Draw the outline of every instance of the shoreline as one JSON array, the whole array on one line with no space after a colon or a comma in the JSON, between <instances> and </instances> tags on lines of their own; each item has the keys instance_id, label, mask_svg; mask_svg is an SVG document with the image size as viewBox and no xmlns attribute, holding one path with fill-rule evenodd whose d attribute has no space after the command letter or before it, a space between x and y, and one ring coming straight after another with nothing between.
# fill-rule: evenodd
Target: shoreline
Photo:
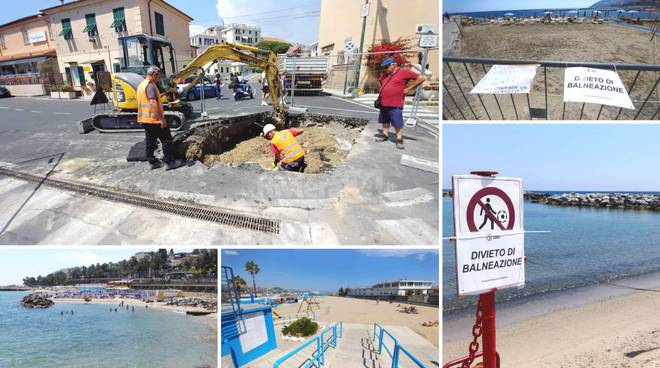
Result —
<instances>
[{"instance_id":1,"label":"shoreline","mask_svg":"<svg viewBox=\"0 0 660 368\"><path fill-rule=\"evenodd\" d=\"M164 302L153 302L147 303L143 301L135 299L124 299L120 298L106 299L93 299L90 301L85 301L84 299L76 298L51 298L55 303L70 304L99 304L114 305L116 306L123 301L125 306L130 306L139 307L146 309L152 309L171 312L184 315L189 311L207 311L202 308L183 306L166 305ZM218 317L217 311L207 315L199 316L197 317L203 317L200 319L206 320L217 321Z\"/></svg>"},{"instance_id":2,"label":"shoreline","mask_svg":"<svg viewBox=\"0 0 660 368\"><path fill-rule=\"evenodd\" d=\"M574 291L570 293L498 310L497 318L498 332L498 350L502 358L502 367L514 367L530 365L537 367L561 367L610 366L647 367L652 362L660 360L660 350L648 349L660 344L660 335L656 333L660 327L657 321L657 294L660 290L660 272L654 274L618 282L623 287L615 285L601 285ZM444 319L443 340L443 361L448 361L465 355L470 340L474 315L455 319ZM629 288L641 288L646 290L634 290ZM531 346L528 341L535 341Z\"/></svg>"}]
</instances>

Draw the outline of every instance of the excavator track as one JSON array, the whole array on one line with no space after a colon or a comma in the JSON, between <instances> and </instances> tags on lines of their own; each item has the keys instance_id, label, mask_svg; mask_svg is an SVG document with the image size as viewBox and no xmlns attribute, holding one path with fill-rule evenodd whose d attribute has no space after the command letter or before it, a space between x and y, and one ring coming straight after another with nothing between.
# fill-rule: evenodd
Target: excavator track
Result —
<instances>
[{"instance_id":1,"label":"excavator track","mask_svg":"<svg viewBox=\"0 0 660 368\"><path fill-rule=\"evenodd\" d=\"M137 112L125 112L117 111L115 112L110 112L97 114L92 119L92 126L100 132L108 133L125 132L134 132L143 129L142 124L137 122ZM179 131L185 126L186 119L183 113L178 111L169 111L165 110L165 118L171 131Z\"/></svg>"}]
</instances>

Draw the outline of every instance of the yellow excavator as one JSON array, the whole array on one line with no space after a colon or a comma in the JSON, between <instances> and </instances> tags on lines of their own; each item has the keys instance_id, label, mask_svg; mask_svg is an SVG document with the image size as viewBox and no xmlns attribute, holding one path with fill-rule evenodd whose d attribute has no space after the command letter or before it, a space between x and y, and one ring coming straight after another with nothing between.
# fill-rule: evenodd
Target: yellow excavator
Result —
<instances>
[{"instance_id":1,"label":"yellow excavator","mask_svg":"<svg viewBox=\"0 0 660 368\"><path fill-rule=\"evenodd\" d=\"M202 80L206 72L205 67L220 60L228 60L242 63L265 70L272 99L272 105L277 115L283 118L284 110L279 102L282 91L278 69L278 60L275 53L242 44L224 43L210 46L201 54L189 63L181 71L176 71L174 52L170 41L165 38L140 34L118 38L123 54L119 71L112 75L112 89L114 109L100 113L95 113L92 119L92 126L97 130L103 132L128 131L143 128L137 121L137 87L144 79L148 68L154 64L163 71L159 88L165 112L165 118L171 130L178 130L185 126L186 119L191 118L193 108L190 104L181 100L182 96L186 96L191 89ZM197 75L180 94L177 90L177 85L192 75ZM107 102L106 96L99 97L95 96L91 104Z\"/></svg>"}]
</instances>

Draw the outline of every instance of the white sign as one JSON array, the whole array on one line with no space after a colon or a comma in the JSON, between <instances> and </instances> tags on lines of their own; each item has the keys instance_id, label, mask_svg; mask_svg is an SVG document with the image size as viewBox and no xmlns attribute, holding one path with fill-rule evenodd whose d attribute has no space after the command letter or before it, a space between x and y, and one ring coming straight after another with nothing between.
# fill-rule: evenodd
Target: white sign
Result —
<instances>
[{"instance_id":1,"label":"white sign","mask_svg":"<svg viewBox=\"0 0 660 368\"><path fill-rule=\"evenodd\" d=\"M522 180L517 178L487 177L472 175L452 176L454 205L454 218L456 241L456 258L457 288L459 296L480 294L491 290L524 286L524 241Z\"/></svg>"},{"instance_id":2,"label":"white sign","mask_svg":"<svg viewBox=\"0 0 660 368\"><path fill-rule=\"evenodd\" d=\"M31 33L29 35L30 42L33 43L43 42L47 40L46 35L46 33L42 31L37 32Z\"/></svg>"},{"instance_id":3,"label":"white sign","mask_svg":"<svg viewBox=\"0 0 660 368\"><path fill-rule=\"evenodd\" d=\"M530 65L493 65L487 73L469 93L476 94L501 94L524 93L529 93L533 81L539 64L534 64Z\"/></svg>"},{"instance_id":4,"label":"white sign","mask_svg":"<svg viewBox=\"0 0 660 368\"><path fill-rule=\"evenodd\" d=\"M633 104L618 74L614 71L599 69L580 67L565 68L564 95L564 102L576 102L591 103L614 106L629 109L635 109Z\"/></svg>"},{"instance_id":5,"label":"white sign","mask_svg":"<svg viewBox=\"0 0 660 368\"><path fill-rule=\"evenodd\" d=\"M245 327L245 331L239 337L240 345L244 354L262 345L268 341L268 337L264 312L260 311L243 315L243 323ZM240 325L242 323L236 322ZM242 330L240 327L238 331Z\"/></svg>"},{"instance_id":6,"label":"white sign","mask_svg":"<svg viewBox=\"0 0 660 368\"><path fill-rule=\"evenodd\" d=\"M432 33L425 34L421 34L419 40L419 46L423 48L433 48L437 47L438 39L438 38L437 34L430 32Z\"/></svg>"},{"instance_id":7,"label":"white sign","mask_svg":"<svg viewBox=\"0 0 660 368\"><path fill-rule=\"evenodd\" d=\"M369 4L368 2L364 4L363 4L361 8L361 17L367 17L369 14Z\"/></svg>"}]
</instances>

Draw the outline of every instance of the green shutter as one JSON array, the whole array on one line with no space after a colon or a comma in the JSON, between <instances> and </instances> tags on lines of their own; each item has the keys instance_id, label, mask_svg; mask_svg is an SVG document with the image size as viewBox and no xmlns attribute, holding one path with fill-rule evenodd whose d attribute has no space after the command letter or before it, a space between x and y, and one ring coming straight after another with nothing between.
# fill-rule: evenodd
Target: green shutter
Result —
<instances>
[{"instance_id":1,"label":"green shutter","mask_svg":"<svg viewBox=\"0 0 660 368\"><path fill-rule=\"evenodd\" d=\"M116 33L117 32L122 32L126 31L125 15L123 7L119 8L113 9L113 14L114 20L112 24L111 23L111 28L115 28Z\"/></svg>"},{"instance_id":2,"label":"green shutter","mask_svg":"<svg viewBox=\"0 0 660 368\"><path fill-rule=\"evenodd\" d=\"M163 15L157 12L155 12L155 13L156 33L164 36L165 35L164 24Z\"/></svg>"},{"instance_id":3,"label":"green shutter","mask_svg":"<svg viewBox=\"0 0 660 368\"><path fill-rule=\"evenodd\" d=\"M67 40L72 39L72 32L70 20L69 18L66 18L61 20L62 27L62 31L60 32L58 36L62 36Z\"/></svg>"},{"instance_id":4,"label":"green shutter","mask_svg":"<svg viewBox=\"0 0 660 368\"><path fill-rule=\"evenodd\" d=\"M80 82L80 86L84 86L85 84L85 78L84 71L83 67L79 66L78 65L77 69Z\"/></svg>"},{"instance_id":5,"label":"green shutter","mask_svg":"<svg viewBox=\"0 0 660 368\"><path fill-rule=\"evenodd\" d=\"M95 15L96 14L93 13L85 15L86 21L86 26L83 31L83 33L88 33L89 36L92 37L97 35L97 28L96 24Z\"/></svg>"}]
</instances>

